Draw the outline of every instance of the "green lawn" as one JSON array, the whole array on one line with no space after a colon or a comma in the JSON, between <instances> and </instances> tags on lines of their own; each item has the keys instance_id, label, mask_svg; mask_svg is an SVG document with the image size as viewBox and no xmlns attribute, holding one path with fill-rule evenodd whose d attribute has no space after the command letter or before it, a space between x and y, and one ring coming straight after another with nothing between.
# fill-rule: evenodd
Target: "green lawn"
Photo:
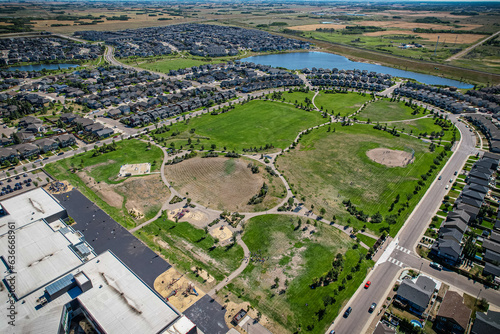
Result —
<instances>
[{"instance_id":1,"label":"green lawn","mask_svg":"<svg viewBox=\"0 0 500 334\"><path fill-rule=\"evenodd\" d=\"M427 174L434 159L443 148L439 148L434 152L430 152L427 144L415 138L407 136L395 137L386 132L373 129L371 125L358 125L342 127L337 125L334 132L328 132L322 127L303 137L298 148L278 158L278 167L284 174L297 197L302 199L304 195L306 205L310 207L314 204L314 211L319 212L320 208L326 209L326 216L329 220L334 214L340 224L351 224L359 229L366 225L368 229L379 235L380 227L388 227L386 222L376 224L359 221L347 212L342 202L349 199L357 208L370 216L378 212L383 216L399 214L396 224L390 227L390 234L395 235L444 164L444 160L437 169L433 170L421 190L414 194L414 190L422 174ZM375 162L366 156L366 152L379 147L408 151L413 149L415 153L415 162L405 167L389 167ZM399 194L400 198L391 212L390 207Z\"/></svg>"},{"instance_id":2,"label":"green lawn","mask_svg":"<svg viewBox=\"0 0 500 334\"><path fill-rule=\"evenodd\" d=\"M323 110L327 111L336 115L340 113L340 116L346 116L358 110L361 105L367 101L371 100L372 96L368 94L354 93L351 92L347 93L325 93L324 91L320 91L320 93L316 96L315 101L316 106L321 109L323 106Z\"/></svg>"},{"instance_id":3,"label":"green lawn","mask_svg":"<svg viewBox=\"0 0 500 334\"><path fill-rule=\"evenodd\" d=\"M405 133L410 133L410 132L414 135L418 135L426 133L430 136L432 132L440 133L438 132L444 131L444 135L441 140L451 141L453 134L454 126L447 129L443 129L440 125L435 124L435 120L431 118L426 118L424 119L419 119L411 121L407 121L395 123L390 125L390 127L396 126L396 129L400 130L404 129ZM457 130L457 142L460 138L460 134Z\"/></svg>"},{"instance_id":4,"label":"green lawn","mask_svg":"<svg viewBox=\"0 0 500 334\"><path fill-rule=\"evenodd\" d=\"M266 215L253 218L248 221L243 238L251 252L267 259L263 262L251 262L242 274L229 285L229 289L242 299L249 301L252 305L285 328L287 332L293 333L300 324L303 331L314 333L323 333L342 307L344 301L348 300L363 281L369 267L373 265L373 261L363 260L366 250L361 247L352 250L353 242L343 232L324 224L308 225L303 220L301 229L294 230L298 223L298 217L275 215ZM326 286L310 287L314 279L325 275L332 267L332 262L337 253L344 254L344 269L340 272L338 280ZM333 297L335 302L325 306L322 299L327 296ZM358 272L351 273L351 268L355 266L362 257ZM279 276L279 285L278 289L272 287ZM308 231L303 232L304 225L308 227ZM310 230L316 230L315 234L309 234ZM285 279L289 280L288 288L285 284ZM279 295L278 290L287 290ZM352 279L347 279L348 274L352 275ZM343 288L338 288L344 282Z\"/></svg>"},{"instance_id":5,"label":"green lawn","mask_svg":"<svg viewBox=\"0 0 500 334\"><path fill-rule=\"evenodd\" d=\"M356 115L356 118L363 121L367 121L369 119L372 123L379 122L395 121L404 120L418 118L424 115L420 113L413 115L413 109L407 106L406 107L404 102L392 102L388 99L384 99L368 104L363 111Z\"/></svg>"},{"instance_id":6,"label":"green lawn","mask_svg":"<svg viewBox=\"0 0 500 334\"><path fill-rule=\"evenodd\" d=\"M135 139L116 142L117 150L95 156L93 156L94 150L90 150L85 153L65 159L59 161L53 164L60 166L68 172L71 168L78 167L91 167L89 173L97 182L103 181L110 184L118 183L124 181L124 179L117 181L119 171L121 166L125 164L147 163L151 163L151 171L156 171L160 168L163 157L163 152L157 147L153 145L150 147L144 142Z\"/></svg>"},{"instance_id":7,"label":"green lawn","mask_svg":"<svg viewBox=\"0 0 500 334\"><path fill-rule=\"evenodd\" d=\"M197 57L189 55L185 55L182 58L177 55L172 56L159 57L137 58L124 58L119 60L124 63L153 71L167 73L171 70L174 70L207 64L215 64L224 63L229 60L237 59L239 57L225 57L209 58Z\"/></svg>"},{"instance_id":8,"label":"green lawn","mask_svg":"<svg viewBox=\"0 0 500 334\"><path fill-rule=\"evenodd\" d=\"M282 98L283 98L285 102L287 102L300 105L302 102L305 106L305 98L309 98L311 101L314 96L314 92L310 91L308 92L281 92L282 94ZM272 97L272 93L267 96Z\"/></svg>"},{"instance_id":9,"label":"green lawn","mask_svg":"<svg viewBox=\"0 0 500 334\"><path fill-rule=\"evenodd\" d=\"M170 131L157 135L160 139L167 138L167 146L174 140L178 149L179 145L187 145L189 137L192 141L195 149L201 149L202 144L205 149L210 149L211 145L215 144L217 150L222 150L224 146L229 150L234 150L240 152L244 149L264 147L267 143L275 147L269 151L277 151L290 145L301 130L326 122L319 112L314 111L308 112L283 103L267 101L254 100L242 105L237 105L233 110L217 115L207 114L175 124L171 127ZM173 137L171 133L178 133Z\"/></svg>"},{"instance_id":10,"label":"green lawn","mask_svg":"<svg viewBox=\"0 0 500 334\"><path fill-rule=\"evenodd\" d=\"M194 266L200 266L219 282L224 278L224 276L228 275L239 267L244 255L243 249L237 244L231 247L225 246L219 246L212 249L214 245L214 238L209 234L205 234L204 230L193 227L190 223L186 222L175 223L167 219L167 215L165 211L158 219L134 233L139 238L147 244L151 249L160 251L166 257L169 262L174 264L175 268L180 272L192 271L189 269ZM163 241L168 247L162 247L158 240ZM193 274L191 278L195 278Z\"/></svg>"},{"instance_id":11,"label":"green lawn","mask_svg":"<svg viewBox=\"0 0 500 334\"><path fill-rule=\"evenodd\" d=\"M362 242L369 247L373 247L377 240L365 235L359 233L357 234L356 235L357 239L358 239Z\"/></svg>"}]
</instances>

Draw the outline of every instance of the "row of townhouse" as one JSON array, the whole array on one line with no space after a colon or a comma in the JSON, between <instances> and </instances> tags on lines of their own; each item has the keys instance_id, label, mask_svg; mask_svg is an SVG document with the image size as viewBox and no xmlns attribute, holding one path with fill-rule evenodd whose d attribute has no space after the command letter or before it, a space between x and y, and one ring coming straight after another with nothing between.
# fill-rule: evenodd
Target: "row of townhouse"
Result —
<instances>
[{"instance_id":1,"label":"row of townhouse","mask_svg":"<svg viewBox=\"0 0 500 334\"><path fill-rule=\"evenodd\" d=\"M448 88L446 89L412 82L408 82L394 90L394 94L416 99L424 102L429 103L454 113L474 112L478 110L482 112L493 113L495 114L500 112L500 106L496 103L486 99L483 99L474 95L474 91L469 91L464 94L454 88Z\"/></svg>"},{"instance_id":2,"label":"row of townhouse","mask_svg":"<svg viewBox=\"0 0 500 334\"><path fill-rule=\"evenodd\" d=\"M483 115L473 114L475 115L467 115L466 118L468 120L482 131L487 138L489 142L490 151L498 153L500 152L500 131L496 125L495 125L490 117Z\"/></svg>"},{"instance_id":3,"label":"row of townhouse","mask_svg":"<svg viewBox=\"0 0 500 334\"><path fill-rule=\"evenodd\" d=\"M65 123L69 125L73 126L77 128L77 130L81 131L90 135L90 134L99 139L108 138L114 134L114 130L110 128L106 127L100 123L95 122L91 119L81 117L71 113L60 114L60 120Z\"/></svg>"},{"instance_id":4,"label":"row of townhouse","mask_svg":"<svg viewBox=\"0 0 500 334\"><path fill-rule=\"evenodd\" d=\"M13 162L17 159L26 159L38 156L39 154L48 152L76 144L76 138L71 134L63 134L58 136L49 138L43 138L30 143L19 144L0 148L0 163L7 161Z\"/></svg>"},{"instance_id":5,"label":"row of townhouse","mask_svg":"<svg viewBox=\"0 0 500 334\"><path fill-rule=\"evenodd\" d=\"M455 203L455 209L447 215L446 219L439 230L437 238L431 248L431 254L452 265L458 265L462 262L463 256L463 250L465 242L464 237L469 225L475 222L481 209L494 181L497 169L500 161L499 156L489 153L485 153L483 157L474 164L466 179L467 184L462 191ZM491 262L486 264L484 273L499 277L500 273L500 269L497 262L500 257L500 235L496 232L492 232L489 240L485 239L483 245ZM486 245L493 245L489 253ZM498 243L496 246L494 242Z\"/></svg>"}]
</instances>

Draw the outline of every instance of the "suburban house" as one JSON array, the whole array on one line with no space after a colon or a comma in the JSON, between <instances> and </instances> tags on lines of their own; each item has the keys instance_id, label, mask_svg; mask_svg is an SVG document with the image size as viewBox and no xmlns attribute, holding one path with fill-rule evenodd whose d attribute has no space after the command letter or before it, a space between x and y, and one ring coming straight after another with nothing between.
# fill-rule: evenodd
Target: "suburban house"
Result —
<instances>
[{"instance_id":1,"label":"suburban house","mask_svg":"<svg viewBox=\"0 0 500 334\"><path fill-rule=\"evenodd\" d=\"M500 312L494 312L490 310L486 314L481 312L476 312L476 318L473 325L470 334L491 334L500 332Z\"/></svg>"},{"instance_id":2,"label":"suburban house","mask_svg":"<svg viewBox=\"0 0 500 334\"><path fill-rule=\"evenodd\" d=\"M494 277L500 277L500 233L493 231L488 239L484 239L482 247L485 249L484 257L485 265L483 272L483 274L487 275L491 275Z\"/></svg>"},{"instance_id":3,"label":"suburban house","mask_svg":"<svg viewBox=\"0 0 500 334\"><path fill-rule=\"evenodd\" d=\"M61 148L66 147L76 144L76 140L75 137L71 134L63 134L56 137L56 141L58 141Z\"/></svg>"},{"instance_id":4,"label":"suburban house","mask_svg":"<svg viewBox=\"0 0 500 334\"><path fill-rule=\"evenodd\" d=\"M415 282L409 279L404 279L398 289L397 294L395 298L404 305L408 307L409 311L415 314L420 316L424 313L435 290L436 284L433 280L428 277L420 275Z\"/></svg>"},{"instance_id":5,"label":"suburban house","mask_svg":"<svg viewBox=\"0 0 500 334\"><path fill-rule=\"evenodd\" d=\"M463 239L464 234L467 230L467 225L470 220L470 216L465 210L455 210L457 211L450 212L438 232L438 237L431 248L431 254L453 265L460 263L462 259Z\"/></svg>"},{"instance_id":6,"label":"suburban house","mask_svg":"<svg viewBox=\"0 0 500 334\"><path fill-rule=\"evenodd\" d=\"M10 147L1 147L0 150L0 163L2 163L7 160L9 161L13 161L14 159L18 159L20 158L20 154L14 149Z\"/></svg>"},{"instance_id":7,"label":"suburban house","mask_svg":"<svg viewBox=\"0 0 500 334\"><path fill-rule=\"evenodd\" d=\"M394 334L398 333L393 329L382 322L379 322L373 333L374 334Z\"/></svg>"},{"instance_id":8,"label":"suburban house","mask_svg":"<svg viewBox=\"0 0 500 334\"><path fill-rule=\"evenodd\" d=\"M43 138L33 142L33 144L37 145L42 153L46 153L50 151L56 150L60 147L59 146L58 142L53 139L49 138Z\"/></svg>"},{"instance_id":9,"label":"suburban house","mask_svg":"<svg viewBox=\"0 0 500 334\"><path fill-rule=\"evenodd\" d=\"M20 144L12 146L12 148L17 150L19 153L21 158L25 159L30 157L37 156L40 152L40 150L38 146L30 143L26 143L24 144Z\"/></svg>"},{"instance_id":10,"label":"suburban house","mask_svg":"<svg viewBox=\"0 0 500 334\"><path fill-rule=\"evenodd\" d=\"M465 333L468 327L470 317L472 312L463 302L463 297L458 293L454 291L448 290L445 295L438 312L434 326L435 330L442 333L447 333L460 334Z\"/></svg>"}]
</instances>

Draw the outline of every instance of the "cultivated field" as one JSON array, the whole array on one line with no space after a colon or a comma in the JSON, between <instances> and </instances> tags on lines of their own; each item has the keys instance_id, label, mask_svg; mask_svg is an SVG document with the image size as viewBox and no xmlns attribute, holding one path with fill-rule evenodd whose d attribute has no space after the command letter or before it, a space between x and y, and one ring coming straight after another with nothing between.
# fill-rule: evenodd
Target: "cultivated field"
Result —
<instances>
[{"instance_id":1,"label":"cultivated field","mask_svg":"<svg viewBox=\"0 0 500 334\"><path fill-rule=\"evenodd\" d=\"M248 165L255 162L253 160L240 158L241 159L224 158L192 158L177 164L166 166L165 171L167 178L180 193L189 197L201 205L220 210L236 211L240 212L263 211L278 205L286 193L285 187L279 178L270 176L264 169L262 165L258 163L260 172L254 175ZM258 194L265 181L268 186L269 190L262 203L254 205L248 205L249 199Z\"/></svg>"},{"instance_id":2,"label":"cultivated field","mask_svg":"<svg viewBox=\"0 0 500 334\"><path fill-rule=\"evenodd\" d=\"M245 149L256 148L260 153L266 151L263 147L267 144L275 146L267 151L276 152L289 146L300 131L325 122L320 113L301 110L287 104L276 102L254 100L242 105L237 105L234 109L222 114L214 115L207 114L174 124L170 127L170 131L155 136L158 140L165 140L168 147L173 141L176 148L181 146L188 147L190 138L194 149L210 149L212 144L216 144L216 149L241 152ZM176 135L172 136L173 131Z\"/></svg>"},{"instance_id":3,"label":"cultivated field","mask_svg":"<svg viewBox=\"0 0 500 334\"><path fill-rule=\"evenodd\" d=\"M351 250L353 243L345 234L325 224L302 221L298 229L298 217L274 215L266 215L253 218L249 220L242 238L249 248L252 254L250 263L243 273L229 284L228 288L237 296L241 296L255 305L275 323L268 324L272 333L294 333L299 326L311 333L323 333L339 311L345 300L349 299L365 277L367 269L374 262L362 260L358 271L351 272L351 268L355 267L360 258L364 258L366 250L362 249ZM338 252L344 255L344 267L336 281L328 285L311 289L310 285L317 279L326 274L332 267L332 262ZM330 296L334 299L325 302L326 296ZM352 279L347 279L348 274L352 275Z\"/></svg>"},{"instance_id":4,"label":"cultivated field","mask_svg":"<svg viewBox=\"0 0 500 334\"><path fill-rule=\"evenodd\" d=\"M381 31L365 33L364 32L363 36L377 36L400 35L410 35L417 36L421 38L426 41L435 42L437 41L439 35L439 41L444 43L448 42L454 44L470 44L483 39L487 37L487 35L473 34L461 34L441 33L437 34L427 33L415 33L411 31L397 30L389 30L385 31Z\"/></svg>"},{"instance_id":5,"label":"cultivated field","mask_svg":"<svg viewBox=\"0 0 500 334\"><path fill-rule=\"evenodd\" d=\"M316 130L303 138L298 148L280 157L277 163L287 178L298 198L304 198L306 205L318 211L322 208L326 209L326 218L331 220L334 214L340 224L351 224L359 228L365 225L377 235L381 227L388 227L386 222L381 223L361 222L347 212L343 200L350 200L358 209L371 216L378 212L385 217L389 215L397 215L396 225L390 227L391 235L395 233L418 202L429 182L416 195L413 192L421 175L426 173L438 152L430 152L427 144L418 139L407 136L395 137L384 131L376 130L370 125L358 125L342 127L337 125L334 132L326 132L326 129ZM367 152L375 148L383 148L409 152L415 151L415 161L406 167L388 167L373 161L367 156ZM431 181L438 170L434 170L429 177ZM390 205L399 196L398 200L392 210Z\"/></svg>"}]
</instances>

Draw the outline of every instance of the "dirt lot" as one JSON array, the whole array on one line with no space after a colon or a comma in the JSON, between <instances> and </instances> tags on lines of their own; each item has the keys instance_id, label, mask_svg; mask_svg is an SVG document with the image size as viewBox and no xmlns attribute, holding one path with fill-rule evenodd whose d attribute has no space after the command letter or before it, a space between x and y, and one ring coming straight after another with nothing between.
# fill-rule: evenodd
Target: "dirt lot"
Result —
<instances>
[{"instance_id":1,"label":"dirt lot","mask_svg":"<svg viewBox=\"0 0 500 334\"><path fill-rule=\"evenodd\" d=\"M259 173L253 174L247 166L250 161L242 159L230 159L222 158L193 158L177 164L166 166L166 177L180 193L189 197L201 205L220 210L246 212L265 209L265 207L272 207L279 203L279 198L273 196L273 186L285 189L279 179L273 178L271 185L266 173L261 166ZM254 196L258 194L265 181L269 186L269 192L260 205L247 205L248 201Z\"/></svg>"},{"instance_id":2,"label":"dirt lot","mask_svg":"<svg viewBox=\"0 0 500 334\"><path fill-rule=\"evenodd\" d=\"M193 304L204 296L206 294L185 276L181 274L173 268L170 268L162 274L158 276L154 283L154 287L157 292L165 298L168 298L169 303L171 304L181 312L183 312ZM192 289L193 287L196 293ZM173 294L175 290L175 296ZM198 296L196 296L197 292Z\"/></svg>"},{"instance_id":3,"label":"dirt lot","mask_svg":"<svg viewBox=\"0 0 500 334\"><path fill-rule=\"evenodd\" d=\"M402 167L406 166L412 157L412 154L408 152L388 149L384 148L375 148L367 152L367 156L372 160L380 164L390 167Z\"/></svg>"},{"instance_id":4,"label":"dirt lot","mask_svg":"<svg viewBox=\"0 0 500 334\"><path fill-rule=\"evenodd\" d=\"M486 35L470 34L445 34L441 33L437 34L425 33L415 33L411 31L397 30L389 30L385 31L381 31L365 33L362 35L367 36L374 36L397 35L415 35L423 38L428 41L436 42L439 35L440 42L448 41L448 43L465 44L470 44L487 37Z\"/></svg>"},{"instance_id":5,"label":"dirt lot","mask_svg":"<svg viewBox=\"0 0 500 334\"><path fill-rule=\"evenodd\" d=\"M130 215L131 211L138 220L142 219L148 212L152 210L156 212L170 195L169 191L163 183L159 174L155 174L139 177L132 177L118 184L109 184L102 182L98 183L83 170L77 174L86 184L89 187L105 201L110 205L117 208L122 208L124 200L126 199L125 207Z\"/></svg>"}]
</instances>

